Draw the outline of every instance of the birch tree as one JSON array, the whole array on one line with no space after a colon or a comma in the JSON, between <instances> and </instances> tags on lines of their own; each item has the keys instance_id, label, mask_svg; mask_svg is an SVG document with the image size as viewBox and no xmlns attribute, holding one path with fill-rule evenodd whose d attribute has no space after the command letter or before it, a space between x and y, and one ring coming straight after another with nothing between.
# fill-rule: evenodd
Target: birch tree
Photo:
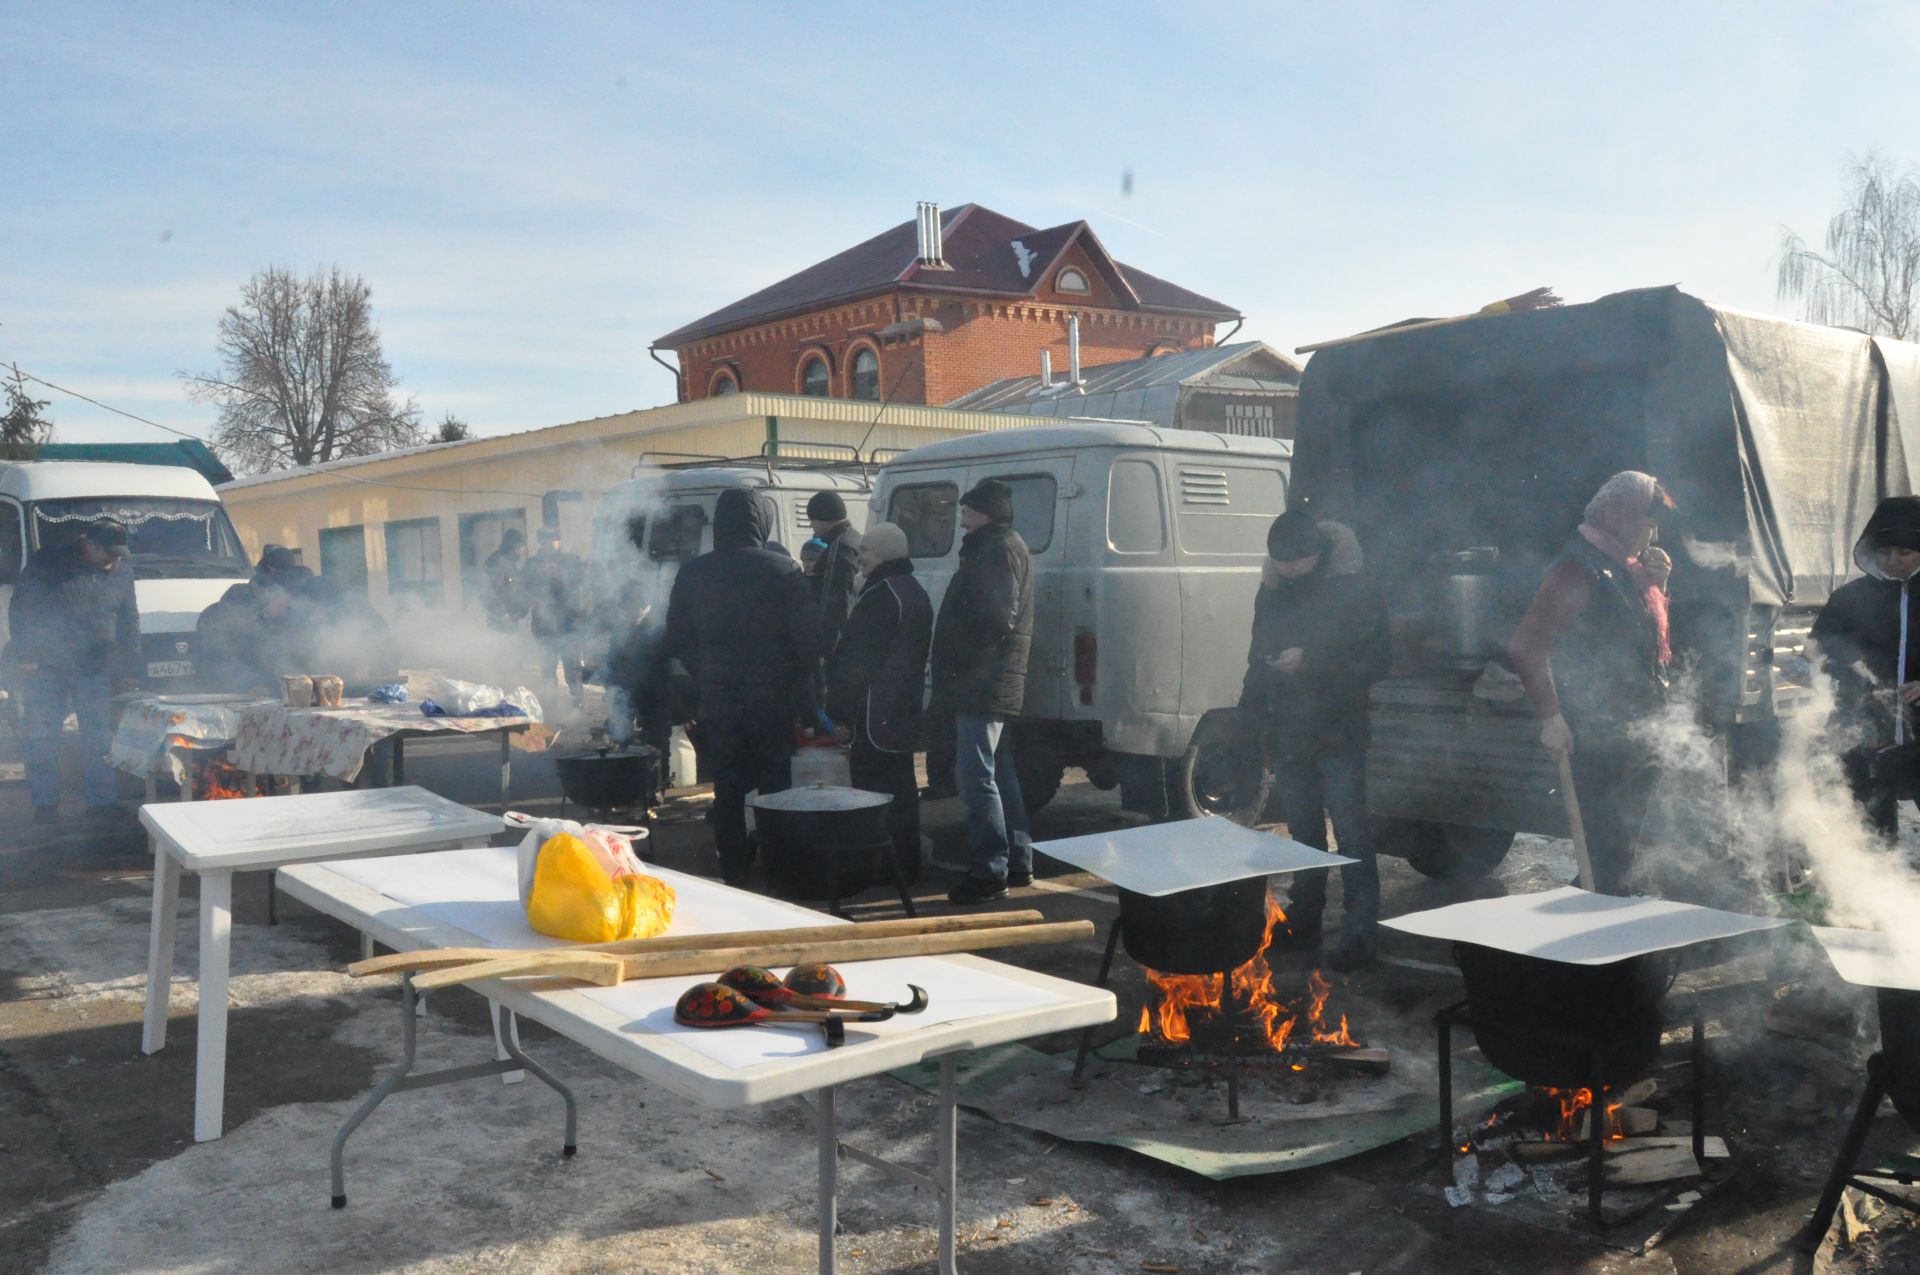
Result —
<instances>
[{"instance_id":1,"label":"birch tree","mask_svg":"<svg viewBox=\"0 0 1920 1275\"><path fill-rule=\"evenodd\" d=\"M1857 327L1869 333L1903 339L1920 336L1916 323L1916 304L1920 302L1920 181L1911 167L1901 168L1871 151L1863 158L1850 158L1846 170L1848 204L1828 222L1824 251L1816 251L1791 229L1783 230L1776 293L1781 299L1799 300L1808 321Z\"/></svg>"}]
</instances>

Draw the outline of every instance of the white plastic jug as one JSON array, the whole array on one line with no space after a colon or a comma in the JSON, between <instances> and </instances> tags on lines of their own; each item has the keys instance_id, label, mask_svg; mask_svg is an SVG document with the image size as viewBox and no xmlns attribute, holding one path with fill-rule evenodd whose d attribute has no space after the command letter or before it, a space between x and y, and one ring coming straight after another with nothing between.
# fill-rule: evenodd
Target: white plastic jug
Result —
<instances>
[{"instance_id":1,"label":"white plastic jug","mask_svg":"<svg viewBox=\"0 0 1920 1275\"><path fill-rule=\"evenodd\" d=\"M668 763L669 777L669 786L676 788L687 788L697 784L697 753L683 727L675 725L671 732Z\"/></svg>"},{"instance_id":2,"label":"white plastic jug","mask_svg":"<svg viewBox=\"0 0 1920 1275\"><path fill-rule=\"evenodd\" d=\"M838 787L852 787L849 748L842 746L816 746L796 749L793 754L790 773L792 786L798 788L816 784Z\"/></svg>"}]
</instances>

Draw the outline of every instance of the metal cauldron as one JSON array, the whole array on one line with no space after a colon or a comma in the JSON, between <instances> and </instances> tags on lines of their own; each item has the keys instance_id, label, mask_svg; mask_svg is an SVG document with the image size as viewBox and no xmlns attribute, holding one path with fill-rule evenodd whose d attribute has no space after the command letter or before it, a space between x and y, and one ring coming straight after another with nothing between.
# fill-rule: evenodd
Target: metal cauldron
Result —
<instances>
[{"instance_id":1,"label":"metal cauldron","mask_svg":"<svg viewBox=\"0 0 1920 1275\"><path fill-rule=\"evenodd\" d=\"M1889 1097L1911 1130L1920 1131L1920 991L1879 989L1877 995L1881 1037L1881 1076Z\"/></svg>"},{"instance_id":2,"label":"metal cauldron","mask_svg":"<svg viewBox=\"0 0 1920 1275\"><path fill-rule=\"evenodd\" d=\"M554 756L563 792L568 802L596 811L626 810L649 805L660 787L660 755L658 750L643 744L607 744L589 750Z\"/></svg>"},{"instance_id":3,"label":"metal cauldron","mask_svg":"<svg viewBox=\"0 0 1920 1275\"><path fill-rule=\"evenodd\" d=\"M1267 925L1267 883L1264 877L1251 878L1156 897L1119 889L1121 940L1129 957L1157 973L1203 975L1231 972L1258 954Z\"/></svg>"},{"instance_id":4,"label":"metal cauldron","mask_svg":"<svg viewBox=\"0 0 1920 1275\"><path fill-rule=\"evenodd\" d=\"M1452 950L1464 982L1468 1019L1487 1062L1506 1074L1534 1086L1570 1088L1618 1085L1641 1075L1659 1054L1666 993L1676 966L1672 952L1654 953L1604 965L1577 965L1460 942Z\"/></svg>"},{"instance_id":5,"label":"metal cauldron","mask_svg":"<svg viewBox=\"0 0 1920 1275\"><path fill-rule=\"evenodd\" d=\"M812 785L768 794L757 794L751 799L760 852L770 888L776 894L790 899L831 901L856 894L890 877L886 858L894 853L887 823L890 795L839 786Z\"/></svg>"}]
</instances>

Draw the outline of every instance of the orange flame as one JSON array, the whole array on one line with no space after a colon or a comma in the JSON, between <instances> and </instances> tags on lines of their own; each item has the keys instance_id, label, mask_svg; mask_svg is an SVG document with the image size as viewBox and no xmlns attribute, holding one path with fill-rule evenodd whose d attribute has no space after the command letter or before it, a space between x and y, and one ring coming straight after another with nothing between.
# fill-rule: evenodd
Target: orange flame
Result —
<instances>
[{"instance_id":1,"label":"orange flame","mask_svg":"<svg viewBox=\"0 0 1920 1275\"><path fill-rule=\"evenodd\" d=\"M1580 1113L1591 1109L1594 1100L1592 1091L1587 1088L1561 1089L1541 1087L1539 1092L1556 1101L1559 1109L1559 1123L1549 1135L1549 1139L1571 1141L1579 1140ZM1608 1140L1617 1141L1626 1137L1619 1114L1623 1104L1616 1099L1608 1102L1604 1109L1605 1135Z\"/></svg>"},{"instance_id":2,"label":"orange flame","mask_svg":"<svg viewBox=\"0 0 1920 1275\"><path fill-rule=\"evenodd\" d=\"M197 773L190 778L196 800L220 800L242 798L247 795L244 786L244 770L220 760L209 760L200 766Z\"/></svg>"},{"instance_id":3,"label":"orange flame","mask_svg":"<svg viewBox=\"0 0 1920 1275\"><path fill-rule=\"evenodd\" d=\"M1299 1008L1275 994L1272 969L1265 957L1276 934L1287 923L1284 909L1269 895L1266 928L1257 954L1223 979L1220 975L1164 975L1149 969L1143 971L1158 995L1157 1004L1142 1009L1138 1031L1167 1044L1184 1044L1192 1039L1192 1017L1208 1018L1220 1012L1224 987L1230 987L1238 1007L1263 1035L1270 1050L1283 1051L1298 1029L1314 1043L1342 1047L1357 1047L1344 1014L1335 1028L1326 1021L1326 1006L1334 985L1317 970L1310 973L1304 1008Z\"/></svg>"}]
</instances>

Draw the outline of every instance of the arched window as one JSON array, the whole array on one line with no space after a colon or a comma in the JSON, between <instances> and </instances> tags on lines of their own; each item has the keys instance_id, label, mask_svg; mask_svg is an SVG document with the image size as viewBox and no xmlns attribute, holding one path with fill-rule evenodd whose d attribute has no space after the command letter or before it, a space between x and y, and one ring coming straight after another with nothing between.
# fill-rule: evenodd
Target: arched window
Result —
<instances>
[{"instance_id":1,"label":"arched window","mask_svg":"<svg viewBox=\"0 0 1920 1275\"><path fill-rule=\"evenodd\" d=\"M729 395L738 392L739 386L735 376L730 370L720 370L714 377L710 391L710 396L715 397Z\"/></svg>"},{"instance_id":2,"label":"arched window","mask_svg":"<svg viewBox=\"0 0 1920 1275\"><path fill-rule=\"evenodd\" d=\"M801 393L806 396L825 397L829 395L830 373L825 359L818 355L812 355L803 363L801 375Z\"/></svg>"},{"instance_id":3,"label":"arched window","mask_svg":"<svg viewBox=\"0 0 1920 1275\"><path fill-rule=\"evenodd\" d=\"M1056 276L1055 287L1058 292L1086 295L1091 291L1087 278L1082 271L1074 267L1067 267L1060 270Z\"/></svg>"},{"instance_id":4,"label":"arched window","mask_svg":"<svg viewBox=\"0 0 1920 1275\"><path fill-rule=\"evenodd\" d=\"M877 355L870 349L863 347L856 352L851 364L851 397L856 400L878 401L880 397L880 370Z\"/></svg>"}]
</instances>

